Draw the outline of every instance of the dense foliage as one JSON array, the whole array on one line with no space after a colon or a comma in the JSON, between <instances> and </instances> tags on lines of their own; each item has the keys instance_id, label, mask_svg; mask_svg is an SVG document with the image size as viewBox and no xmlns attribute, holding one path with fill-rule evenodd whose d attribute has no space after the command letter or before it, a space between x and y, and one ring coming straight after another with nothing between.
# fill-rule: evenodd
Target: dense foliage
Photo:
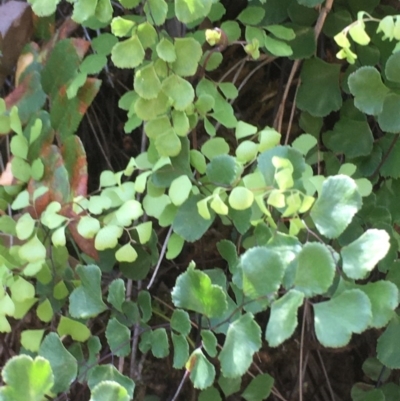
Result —
<instances>
[{"instance_id":1,"label":"dense foliage","mask_svg":"<svg viewBox=\"0 0 400 401\"><path fill-rule=\"evenodd\" d=\"M244 3L234 16L228 12L232 2L213 0L119 0L79 0L66 4L48 0L30 0L34 16L34 40L23 48L13 79L0 103L0 132L7 155L0 181L0 281L0 332L18 335L18 347L2 369L1 401L87 399L95 401L154 400L153 394L141 395L134 389L143 379L143 367L151 356L168 361L179 377L173 390L160 398L178 400L188 377L200 400L216 400L236 394L248 401L271 399L304 399L305 341L325 350L347 346L355 335L372 333L377 340L362 367L366 383L353 383L352 400L399 400L399 381L391 369L400 369L399 261L400 187L400 16L396 15L397 2L373 0L253 0ZM140 148L120 171L101 168L98 189L88 194L88 161L78 128L111 70L126 69L133 76L118 104L126 112L124 130ZM295 337L298 341L297 395L280 387L256 357L263 350L279 347ZM251 76L267 69L271 82L262 79L252 85L269 89L264 99L255 98L256 88L244 99L243 92ZM58 9L68 10L72 15L53 31ZM261 113L246 116L244 104L253 102ZM332 382L329 399L335 400L335 386ZM192 251L200 243L204 250ZM9 56L4 44L3 59Z\"/></svg>"}]
</instances>

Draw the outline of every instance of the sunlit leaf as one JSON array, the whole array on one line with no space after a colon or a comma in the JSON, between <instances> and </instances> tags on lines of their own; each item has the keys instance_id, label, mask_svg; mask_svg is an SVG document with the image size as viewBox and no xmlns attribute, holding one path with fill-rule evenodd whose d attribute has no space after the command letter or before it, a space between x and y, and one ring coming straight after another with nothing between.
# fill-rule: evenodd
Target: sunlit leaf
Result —
<instances>
[{"instance_id":1,"label":"sunlit leaf","mask_svg":"<svg viewBox=\"0 0 400 401\"><path fill-rule=\"evenodd\" d=\"M328 301L314 304L314 318L315 330L318 341L326 347L340 347L346 345L350 340L353 333L362 333L368 326L372 316L371 309L371 304L368 298L362 291L354 289L345 291Z\"/></svg>"},{"instance_id":2,"label":"sunlit leaf","mask_svg":"<svg viewBox=\"0 0 400 401\"><path fill-rule=\"evenodd\" d=\"M227 307L226 299L226 295L222 288L219 286L212 284L209 276L199 270L195 269L193 264L190 264L186 272L181 274L176 281L176 284L172 292L172 300L175 306L195 311L209 317L214 317L221 316Z\"/></svg>"},{"instance_id":3,"label":"sunlit leaf","mask_svg":"<svg viewBox=\"0 0 400 401\"><path fill-rule=\"evenodd\" d=\"M348 245L343 247L341 251L343 262L343 270L349 278L356 279L363 279L376 265L381 259L383 259L389 250L390 246L390 238L385 230L369 229L359 238Z\"/></svg>"},{"instance_id":4,"label":"sunlit leaf","mask_svg":"<svg viewBox=\"0 0 400 401\"><path fill-rule=\"evenodd\" d=\"M311 210L311 216L321 234L329 238L337 238L346 228L350 223L353 217L361 207L361 196L358 191L356 183L349 177L342 175L330 177L324 181L320 195Z\"/></svg>"},{"instance_id":5,"label":"sunlit leaf","mask_svg":"<svg viewBox=\"0 0 400 401\"><path fill-rule=\"evenodd\" d=\"M27 400L38 401L43 400L45 395L49 395L54 383L54 378L51 366L48 360L42 357L38 356L34 359L27 355L18 355L9 359L2 370L2 375L5 385L0 388L0 397L5 401L20 401ZM24 383L23 387L20 383Z\"/></svg>"}]
</instances>

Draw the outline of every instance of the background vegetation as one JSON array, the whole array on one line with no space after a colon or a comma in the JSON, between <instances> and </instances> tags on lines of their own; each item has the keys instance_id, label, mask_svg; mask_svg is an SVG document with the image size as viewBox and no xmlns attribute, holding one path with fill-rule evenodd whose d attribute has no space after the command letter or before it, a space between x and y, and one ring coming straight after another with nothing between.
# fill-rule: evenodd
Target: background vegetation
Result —
<instances>
[{"instance_id":1,"label":"background vegetation","mask_svg":"<svg viewBox=\"0 0 400 401\"><path fill-rule=\"evenodd\" d=\"M399 299L400 149L400 18L397 0L118 0L80 0L74 1L32 0L28 3L9 1L0 5L0 128L1 158L0 195L0 349L2 372L1 401L78 400L109 401L141 400L310 400L399 401L400 335Z\"/></svg>"}]
</instances>

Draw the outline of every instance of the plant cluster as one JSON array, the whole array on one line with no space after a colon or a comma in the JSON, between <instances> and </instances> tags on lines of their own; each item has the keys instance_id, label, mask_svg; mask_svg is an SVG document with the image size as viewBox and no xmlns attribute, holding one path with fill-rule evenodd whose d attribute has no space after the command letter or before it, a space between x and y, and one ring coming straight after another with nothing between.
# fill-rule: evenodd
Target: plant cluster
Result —
<instances>
[{"instance_id":1,"label":"plant cluster","mask_svg":"<svg viewBox=\"0 0 400 401\"><path fill-rule=\"evenodd\" d=\"M125 11L117 14L109 0L79 0L72 3L72 20L96 35L91 41L65 36L70 21L45 45L27 44L18 62L14 91L0 101L0 134L9 141L10 159L1 177L0 229L4 241L0 245L0 332L11 332L14 323L35 315L36 325L20 332L20 355L12 357L3 368L0 401L64 399L74 384L87 384L93 401L132 399L140 367L138 354L164 358L171 354L173 369L182 370L182 383L189 377L201 400L217 400L239 392L246 401L264 400L271 394L284 400L269 372L251 370L254 356L265 344L276 348L298 332L303 345L307 319L320 346L337 348L349 344L353 335L372 329L380 330L375 357L365 363L365 372L376 384L353 386L352 400L396 400L400 393L400 386L393 381L382 384L382 372L400 368L399 265L399 166L400 101L399 16L378 1L264 0L252 0L234 20L224 20L225 8L218 0L121 0L114 7ZM98 75L110 64L133 72L133 86L119 99L119 107L127 113L125 133L139 136L142 128L145 150L131 159L122 171L103 170L97 192L87 194L87 162L84 147L75 132L102 84ZM293 65L273 127L240 120L233 105L243 87L225 73L218 80L211 77L223 66L225 50L237 46L243 48L243 58L237 68L253 62L255 69L287 58ZM217 268L199 269L193 260L176 279L168 306L151 292L164 260L176 260L188 244L208 236L215 228L221 233L216 246L221 259ZM34 12L43 20L55 12L59 1L30 0ZM286 135L282 135L286 101L300 66L301 70ZM316 48L321 34L331 50L339 46L338 59L331 60ZM164 26L168 20L185 24L186 34L174 38ZM122 361L118 370L109 358L99 357L105 350ZM294 109L298 115L298 136L291 138ZM104 324L104 335L98 336L91 329L96 321ZM123 367L124 358L131 358L130 368ZM241 384L248 373L252 379ZM202 29L204 21L213 27ZM334 125L327 120L334 114Z\"/></svg>"}]
</instances>

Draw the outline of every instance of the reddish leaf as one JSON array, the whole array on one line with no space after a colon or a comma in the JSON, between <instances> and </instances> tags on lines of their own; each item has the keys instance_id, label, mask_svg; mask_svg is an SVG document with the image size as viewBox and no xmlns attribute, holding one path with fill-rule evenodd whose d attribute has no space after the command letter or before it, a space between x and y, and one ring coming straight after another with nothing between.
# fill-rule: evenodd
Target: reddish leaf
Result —
<instances>
[{"instance_id":1,"label":"reddish leaf","mask_svg":"<svg viewBox=\"0 0 400 401\"><path fill-rule=\"evenodd\" d=\"M26 123L29 119L31 115L41 109L45 103L46 99L46 96L42 89L40 81L40 76L37 71L33 71L23 77L21 82L5 99L7 109L9 109L15 105L18 107L19 116L21 120L22 124Z\"/></svg>"},{"instance_id":2,"label":"reddish leaf","mask_svg":"<svg viewBox=\"0 0 400 401\"><path fill-rule=\"evenodd\" d=\"M81 216L72 211L71 205L68 205L62 209L62 215L72 219L68 226L70 232L72 237L76 243L80 250L95 260L99 259L98 253L94 246L94 239L88 239L84 238L78 233L77 229L77 225Z\"/></svg>"},{"instance_id":3,"label":"reddish leaf","mask_svg":"<svg viewBox=\"0 0 400 401\"><path fill-rule=\"evenodd\" d=\"M2 55L0 61L0 87L3 85L4 79L13 69L24 46L29 41L33 31L32 16L32 11L29 5L23 2L15 1L12 0L4 4L0 5L0 36L2 39L0 42L0 52Z\"/></svg>"},{"instance_id":4,"label":"reddish leaf","mask_svg":"<svg viewBox=\"0 0 400 401\"><path fill-rule=\"evenodd\" d=\"M90 47L90 42L86 40L79 38L72 38L71 41L71 43L74 47L77 53L81 61L89 49Z\"/></svg>"},{"instance_id":5,"label":"reddish leaf","mask_svg":"<svg viewBox=\"0 0 400 401\"><path fill-rule=\"evenodd\" d=\"M64 159L65 166L69 175L71 198L73 198L80 195L84 197L87 195L87 186L88 176L86 154L81 140L76 136L70 136L65 140L61 149L61 152Z\"/></svg>"},{"instance_id":6,"label":"reddish leaf","mask_svg":"<svg viewBox=\"0 0 400 401\"><path fill-rule=\"evenodd\" d=\"M31 179L28 184L28 191L32 197L34 192L38 188L44 186L50 189L49 191L37 199L33 207L28 210L32 216L38 218L50 202L55 201L59 202L62 205L70 201L70 190L67 170L66 169L62 157L58 148L54 145L48 145L43 147L42 151L40 156L45 168L43 178L39 181Z\"/></svg>"},{"instance_id":7,"label":"reddish leaf","mask_svg":"<svg viewBox=\"0 0 400 401\"><path fill-rule=\"evenodd\" d=\"M53 128L58 132L63 142L70 136L74 134L84 115L98 92L101 84L100 80L93 78L88 78L83 86L78 91L77 96L71 99L67 99L66 86L61 87L54 99L51 111L51 119Z\"/></svg>"},{"instance_id":8,"label":"reddish leaf","mask_svg":"<svg viewBox=\"0 0 400 401\"><path fill-rule=\"evenodd\" d=\"M76 41L71 39L65 39L60 41L59 41L51 51L42 71L42 80L43 90L49 95L51 99L54 99L60 87L67 84L70 80L74 78L82 59L81 52L81 47L78 46L79 54L77 52Z\"/></svg>"}]
</instances>

